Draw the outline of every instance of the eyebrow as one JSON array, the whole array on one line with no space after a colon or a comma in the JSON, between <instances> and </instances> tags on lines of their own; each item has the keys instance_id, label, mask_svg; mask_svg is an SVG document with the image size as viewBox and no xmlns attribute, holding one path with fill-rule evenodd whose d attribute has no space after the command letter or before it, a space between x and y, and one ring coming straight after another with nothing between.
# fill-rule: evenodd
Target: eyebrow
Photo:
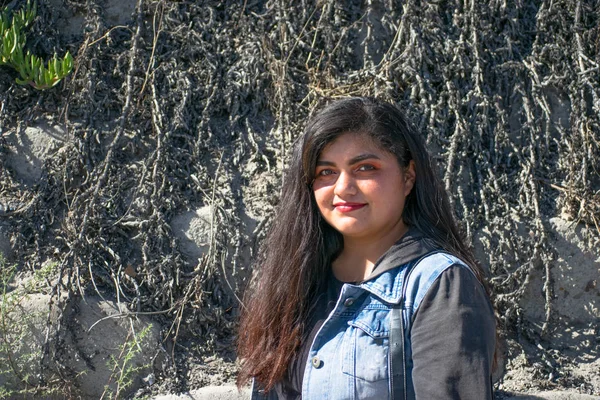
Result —
<instances>
[{"instance_id":1,"label":"eyebrow","mask_svg":"<svg viewBox=\"0 0 600 400\"><path fill-rule=\"evenodd\" d=\"M382 159L378 156L374 154L368 153L364 154L361 154L350 159L347 164L352 165L365 160L370 159L375 159L379 160ZM316 165L319 166L336 166L336 164L330 161L323 160L319 160Z\"/></svg>"}]
</instances>

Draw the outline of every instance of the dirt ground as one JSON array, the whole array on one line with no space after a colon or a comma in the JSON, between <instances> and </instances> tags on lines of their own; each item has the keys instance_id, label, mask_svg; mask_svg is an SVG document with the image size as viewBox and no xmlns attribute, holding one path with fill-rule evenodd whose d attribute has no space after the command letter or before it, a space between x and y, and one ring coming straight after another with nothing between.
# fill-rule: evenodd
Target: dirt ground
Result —
<instances>
[{"instance_id":1,"label":"dirt ground","mask_svg":"<svg viewBox=\"0 0 600 400\"><path fill-rule=\"evenodd\" d=\"M126 316L147 315L161 330L160 356L154 360L152 384L136 379L131 396L182 392L204 386L234 382L236 374L235 336L241 296L252 274L252 259L271 221L289 151L309 114L328 99L350 95L375 95L401 105L425 137L464 231L489 274L505 346L505 372L496 385L499 392L565 389L600 396L600 259L598 254L600 210L600 5L594 0L404 1L239 1L50 0L38 2L38 16L29 31L27 49L45 58L68 51L74 55L75 71L55 88L43 91L15 84L16 72L0 65L0 251L22 274L32 274L48 265L57 266L44 291L59 310L45 343L64 343L70 329L66 309L78 299L101 295L126 306ZM42 346L48 380L68 387L78 374L53 346ZM18 10L26 1L0 0L0 6ZM86 396L73 386L72 397Z\"/></svg>"}]
</instances>

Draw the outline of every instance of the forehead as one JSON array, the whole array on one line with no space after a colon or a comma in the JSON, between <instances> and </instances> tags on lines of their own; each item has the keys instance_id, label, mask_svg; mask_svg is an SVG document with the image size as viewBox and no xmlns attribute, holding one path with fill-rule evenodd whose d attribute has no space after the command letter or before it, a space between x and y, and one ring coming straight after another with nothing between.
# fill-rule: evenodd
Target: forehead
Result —
<instances>
[{"instance_id":1,"label":"forehead","mask_svg":"<svg viewBox=\"0 0 600 400\"><path fill-rule=\"evenodd\" d=\"M382 158L395 158L393 154L384 149L369 136L363 133L356 133L352 132L343 134L325 146L319 155L319 160L331 158L352 158L359 154L366 153L375 154Z\"/></svg>"}]
</instances>

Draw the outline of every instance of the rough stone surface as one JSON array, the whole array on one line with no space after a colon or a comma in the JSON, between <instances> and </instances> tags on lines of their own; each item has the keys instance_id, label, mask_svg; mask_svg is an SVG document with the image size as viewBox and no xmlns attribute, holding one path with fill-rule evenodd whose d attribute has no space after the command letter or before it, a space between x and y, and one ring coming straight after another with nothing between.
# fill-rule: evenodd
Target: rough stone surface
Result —
<instances>
[{"instance_id":1,"label":"rough stone surface","mask_svg":"<svg viewBox=\"0 0 600 400\"><path fill-rule=\"evenodd\" d=\"M116 302L89 296L86 300L78 299L67 305L68 312L67 321L71 328L59 349L55 349L55 343L51 342L51 354L55 350L60 363L68 368L67 372L73 374L75 387L84 394L84 398L97 399L101 397L107 384L109 393L117 393L117 375L131 367L139 369L123 376L121 382L131 379L133 384L121 391L121 396L143 385L142 377L147 375L154 361L160 338L158 327L151 326L144 338L140 338L140 332L151 324L144 318L134 320L127 317L116 317L121 314ZM18 295L19 301L8 316L11 328L10 333L1 332L10 342L10 358L14 367L10 366L5 353L2 353L0 373L0 385L14 391L22 388L14 369L21 377L26 376L29 384L36 384L42 375L47 380L56 377L53 363L49 363L47 368L40 370L40 358L45 340L51 296L47 294L37 293ZM50 319L50 327L56 327L58 314L56 307L53 307ZM139 340L139 347L134 345L132 326ZM129 351L133 356L130 361L123 362ZM117 361L118 367L114 369L113 359ZM25 283L19 282L17 286L22 287ZM110 315L117 318L104 319ZM50 338L55 336L51 331Z\"/></svg>"},{"instance_id":2,"label":"rough stone surface","mask_svg":"<svg viewBox=\"0 0 600 400\"><path fill-rule=\"evenodd\" d=\"M47 0L55 9L53 10L60 25L60 31L64 36L82 37L85 32L85 14L78 12L71 8L63 6L63 0ZM119 26L123 27L133 19L133 14L135 10L136 1L110 0L104 0L103 6L100 10L100 15L105 21L108 27L115 27Z\"/></svg>"},{"instance_id":3,"label":"rough stone surface","mask_svg":"<svg viewBox=\"0 0 600 400\"><path fill-rule=\"evenodd\" d=\"M20 388L20 378L25 379L32 384L38 383L41 375L39 360L45 339L46 322L49 310L49 296L42 294L20 294L13 291L8 294L7 300L12 294L17 301L13 302L12 300L3 301L2 318L3 325L0 333L3 337L2 347L6 346L7 353L3 351L0 357L0 387L14 390ZM53 309L53 316L56 316L56 309Z\"/></svg>"},{"instance_id":4,"label":"rough stone surface","mask_svg":"<svg viewBox=\"0 0 600 400\"><path fill-rule=\"evenodd\" d=\"M514 341L502 353L504 361L501 362L502 367L495 380L500 382L500 389L508 391L524 391L537 389L532 383L541 376L554 383L567 381L572 388L582 387L582 393L597 393L600 388L600 359L598 355L597 333L600 328L600 256L588 242L589 232L587 226L557 218L552 218L544 221L551 247L554 252L554 260L551 265L553 299L551 304L553 323L551 330L543 336L542 329L546 316L544 287L545 281L545 271L542 265L533 266L530 270L528 280L524 282L524 292L519 304L521 308L523 324L535 332L538 337L544 337L544 346L549 341L557 353L557 361L572 360L566 366L549 368L539 357L540 350L537 344L524 341L518 347ZM488 261L490 246L499 246L494 240L494 235L489 230L483 229L475 234L474 245L477 257L485 265ZM522 237L527 234L517 215L512 215L516 226L515 235Z\"/></svg>"},{"instance_id":5,"label":"rough stone surface","mask_svg":"<svg viewBox=\"0 0 600 400\"><path fill-rule=\"evenodd\" d=\"M212 215L210 206L205 206L193 211L189 211L178 215L173 218L171 222L171 226L174 234L179 240L181 252L192 262L196 262L204 254L209 251L211 238L211 221Z\"/></svg>"},{"instance_id":6,"label":"rough stone surface","mask_svg":"<svg viewBox=\"0 0 600 400\"><path fill-rule=\"evenodd\" d=\"M89 297L84 300L79 299L72 305L70 319L72 325L65 344L66 348L62 355L64 363L75 373L85 372L85 374L79 374L75 377L77 387L90 398L100 398L105 390L105 385L109 384L109 389L112 394L117 392L117 381L113 372L115 364L113 360L117 360L118 366L116 372L124 366L139 369L130 376L134 383L120 396L133 390L142 385L141 378L149 374L160 342L160 333L157 325L152 325L144 338L140 337L140 332L151 325L149 320L143 317L136 318L124 317L126 310L121 310L116 302L95 297ZM125 364L125 360L128 352L133 354L133 358ZM139 346L135 345L135 341L139 342Z\"/></svg>"},{"instance_id":7,"label":"rough stone surface","mask_svg":"<svg viewBox=\"0 0 600 400\"><path fill-rule=\"evenodd\" d=\"M42 121L35 126L28 127L21 131L16 131L10 132L7 136L7 140L11 147L11 151L7 156L6 161L6 165L14 171L19 179L27 185L33 185L39 182L43 172L45 161L60 148L61 144L66 140L66 134L63 128L57 125L53 125L46 121Z\"/></svg>"},{"instance_id":8,"label":"rough stone surface","mask_svg":"<svg viewBox=\"0 0 600 400\"><path fill-rule=\"evenodd\" d=\"M135 10L135 1L109 0L105 2L104 9L107 22L110 25L123 25L127 23L133 19L133 14Z\"/></svg>"},{"instance_id":9,"label":"rough stone surface","mask_svg":"<svg viewBox=\"0 0 600 400\"><path fill-rule=\"evenodd\" d=\"M554 278L554 290L555 298L553 304L554 309L560 319L565 323L570 325L585 324L600 320L600 254L588 250L584 243L587 228L559 218L553 218L548 221L548 225L551 229L553 246L556 252L556 261L551 270ZM533 270L521 304L524 311L525 318L535 326L542 327L545 316L543 286L544 270Z\"/></svg>"},{"instance_id":10,"label":"rough stone surface","mask_svg":"<svg viewBox=\"0 0 600 400\"><path fill-rule=\"evenodd\" d=\"M172 395L163 395L155 397L154 400L246 400L250 398L250 390L246 389L239 392L236 386L210 386L195 390L191 391L191 392L178 395L170 394Z\"/></svg>"}]
</instances>

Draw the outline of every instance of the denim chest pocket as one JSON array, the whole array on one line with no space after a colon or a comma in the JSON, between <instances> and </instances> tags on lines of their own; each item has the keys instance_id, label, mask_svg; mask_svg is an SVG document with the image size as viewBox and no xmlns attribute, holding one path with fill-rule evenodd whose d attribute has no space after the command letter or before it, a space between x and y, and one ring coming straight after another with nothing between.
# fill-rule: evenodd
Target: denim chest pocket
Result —
<instances>
[{"instance_id":1,"label":"denim chest pocket","mask_svg":"<svg viewBox=\"0 0 600 400\"><path fill-rule=\"evenodd\" d=\"M344 355L342 365L342 372L361 380L372 382L388 379L388 360L389 332L388 309L363 309L356 317L348 322L348 328L344 340L343 347Z\"/></svg>"}]
</instances>

